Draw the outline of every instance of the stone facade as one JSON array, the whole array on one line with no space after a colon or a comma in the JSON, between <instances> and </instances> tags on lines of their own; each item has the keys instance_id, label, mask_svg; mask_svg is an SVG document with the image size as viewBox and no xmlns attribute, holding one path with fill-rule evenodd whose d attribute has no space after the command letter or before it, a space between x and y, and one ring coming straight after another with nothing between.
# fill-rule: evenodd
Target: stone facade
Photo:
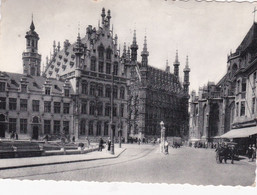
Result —
<instances>
[{"instance_id":1,"label":"stone facade","mask_svg":"<svg viewBox=\"0 0 257 195\"><path fill-rule=\"evenodd\" d=\"M213 137L222 135L232 129L247 127L256 126L257 113L256 98L256 87L257 79L256 81L257 67L257 49L256 45L257 31L257 24L254 23L240 45L237 47L236 52L228 54L227 68L227 72L220 81L216 84L210 82L202 88L199 88L199 93L197 97L195 90L191 93L190 116L190 137L204 140L213 138Z\"/></svg>"},{"instance_id":2,"label":"stone facade","mask_svg":"<svg viewBox=\"0 0 257 195\"><path fill-rule=\"evenodd\" d=\"M146 40L141 54L142 58L141 62L137 61L137 46L135 33L133 39L133 44L127 48L125 44L122 55L118 46L118 37L111 28L111 12L102 8L101 21L96 29L90 25L86 29L86 35L82 38L78 32L77 40L72 44L66 39L62 49L60 43L53 42L53 52L47 60L41 77L40 72L41 55L37 53L39 36L35 31L33 20L26 36L26 52L22 54L24 74L15 74L2 72L0 76L0 92L1 104L0 127L1 137L7 136L9 131L16 131L23 137L30 137L37 138L46 134L68 134L78 139L84 139L88 137L92 140L101 137L107 137L111 135L110 130L111 112L115 129L114 137L118 138L119 134L127 140L128 136L137 137L159 136L159 122L164 121L168 136L186 136L188 132L188 99L189 73L188 60L184 72L184 83L180 83L178 54L174 63L174 74L171 73L168 64L165 71L153 67L148 65L148 54ZM26 109L21 106L23 99L27 99ZM32 108L36 101L39 107L36 112ZM69 103L69 112L64 111ZM111 105L111 95L113 99L113 109ZM15 124L14 118L18 119Z\"/></svg>"}]
</instances>

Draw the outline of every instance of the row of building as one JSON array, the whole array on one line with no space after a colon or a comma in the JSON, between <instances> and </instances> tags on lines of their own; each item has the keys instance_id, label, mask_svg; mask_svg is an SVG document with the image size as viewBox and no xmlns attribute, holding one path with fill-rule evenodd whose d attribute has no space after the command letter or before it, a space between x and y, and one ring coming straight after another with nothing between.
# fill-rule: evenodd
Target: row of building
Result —
<instances>
[{"instance_id":1,"label":"row of building","mask_svg":"<svg viewBox=\"0 0 257 195\"><path fill-rule=\"evenodd\" d=\"M190 111L190 129L189 133L191 141L192 140L213 141L218 138L229 138L233 139L242 138L252 138L249 142L256 142L257 126L257 87L257 27L257 23L254 23L234 53L231 52L228 56L227 61L227 69L226 74L222 77L218 83L210 82L206 85L200 88L199 89L198 96L194 90L191 94Z\"/></svg>"},{"instance_id":2,"label":"row of building","mask_svg":"<svg viewBox=\"0 0 257 195\"><path fill-rule=\"evenodd\" d=\"M26 51L22 53L23 69L23 74L4 72L0 72L0 137L8 137L11 132L17 132L21 138L28 138L39 139L47 134L58 137L64 135L73 136L77 139L105 137L110 136L110 129L111 111L113 115L113 122L115 126L114 136L122 135L127 141L128 137L149 138L160 136L160 122L164 121L167 135L174 136L187 137L189 128L188 98L189 76L190 69L187 61L184 70L184 82L180 83L179 70L180 65L177 53L174 65L174 73L171 73L170 67L167 62L166 70L162 70L149 65L148 60L149 53L147 49L147 41L145 36L143 51L141 53L141 61L138 61L138 47L136 39L136 32L134 32L132 45L128 47L124 46L123 53L118 47L118 37L110 27L111 21L111 13L103 8L101 15L101 24L96 29L90 25L86 28L86 34L82 38L79 33L77 39L73 44L66 40L62 49L59 43L53 42L53 54L46 58L46 64L41 74L41 56L38 51L39 36L35 30L33 20L26 36ZM111 95L114 99L112 105Z\"/></svg>"}]
</instances>

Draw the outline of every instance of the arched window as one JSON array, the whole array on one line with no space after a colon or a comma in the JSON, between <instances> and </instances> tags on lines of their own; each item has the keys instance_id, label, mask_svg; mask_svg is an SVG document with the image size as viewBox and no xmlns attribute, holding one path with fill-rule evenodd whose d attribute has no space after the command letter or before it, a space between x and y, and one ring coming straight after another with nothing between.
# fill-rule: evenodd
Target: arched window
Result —
<instances>
[{"instance_id":1,"label":"arched window","mask_svg":"<svg viewBox=\"0 0 257 195\"><path fill-rule=\"evenodd\" d=\"M125 99L125 89L126 88L122 87L120 89L120 97L121 99Z\"/></svg>"},{"instance_id":2,"label":"arched window","mask_svg":"<svg viewBox=\"0 0 257 195\"><path fill-rule=\"evenodd\" d=\"M118 75L118 62L114 62L113 71L114 71L114 75Z\"/></svg>"},{"instance_id":3,"label":"arched window","mask_svg":"<svg viewBox=\"0 0 257 195\"><path fill-rule=\"evenodd\" d=\"M108 85L106 85L105 93L105 97L106 97L110 98L111 96L111 87Z\"/></svg>"},{"instance_id":4,"label":"arched window","mask_svg":"<svg viewBox=\"0 0 257 195\"><path fill-rule=\"evenodd\" d=\"M111 51L111 49L107 49L106 54L106 58L107 60L111 60L112 49Z\"/></svg>"},{"instance_id":5,"label":"arched window","mask_svg":"<svg viewBox=\"0 0 257 195\"><path fill-rule=\"evenodd\" d=\"M96 84L92 82L91 84L90 82L90 95L93 95L94 97L95 93Z\"/></svg>"},{"instance_id":6,"label":"arched window","mask_svg":"<svg viewBox=\"0 0 257 195\"><path fill-rule=\"evenodd\" d=\"M124 104L121 104L120 107L120 117L124 117Z\"/></svg>"},{"instance_id":7,"label":"arched window","mask_svg":"<svg viewBox=\"0 0 257 195\"><path fill-rule=\"evenodd\" d=\"M87 94L88 92L88 86L87 82L83 82L82 85L82 94Z\"/></svg>"},{"instance_id":8,"label":"arched window","mask_svg":"<svg viewBox=\"0 0 257 195\"><path fill-rule=\"evenodd\" d=\"M108 103L106 103L105 106L105 116L110 116L111 108L110 104Z\"/></svg>"},{"instance_id":9,"label":"arched window","mask_svg":"<svg viewBox=\"0 0 257 195\"><path fill-rule=\"evenodd\" d=\"M99 59L104 59L104 47L102 46L101 45L98 49L98 55Z\"/></svg>"},{"instance_id":10,"label":"arched window","mask_svg":"<svg viewBox=\"0 0 257 195\"><path fill-rule=\"evenodd\" d=\"M116 98L117 100L118 96L118 87L117 86L113 86L113 98Z\"/></svg>"},{"instance_id":11,"label":"arched window","mask_svg":"<svg viewBox=\"0 0 257 195\"><path fill-rule=\"evenodd\" d=\"M90 115L94 115L95 113L95 102L94 101L90 101Z\"/></svg>"},{"instance_id":12,"label":"arched window","mask_svg":"<svg viewBox=\"0 0 257 195\"><path fill-rule=\"evenodd\" d=\"M96 71L96 59L93 55L93 57L91 57L91 61L90 68L91 71Z\"/></svg>"},{"instance_id":13,"label":"arched window","mask_svg":"<svg viewBox=\"0 0 257 195\"><path fill-rule=\"evenodd\" d=\"M87 120L83 119L81 121L80 129L80 133L79 131L80 135L85 135L86 131L86 121Z\"/></svg>"},{"instance_id":14,"label":"arched window","mask_svg":"<svg viewBox=\"0 0 257 195\"><path fill-rule=\"evenodd\" d=\"M93 136L93 131L94 127L93 122L95 121L89 121L89 130L88 134L89 136Z\"/></svg>"},{"instance_id":15,"label":"arched window","mask_svg":"<svg viewBox=\"0 0 257 195\"><path fill-rule=\"evenodd\" d=\"M117 116L117 105L115 103L113 106L113 115L114 117Z\"/></svg>"},{"instance_id":16,"label":"arched window","mask_svg":"<svg viewBox=\"0 0 257 195\"><path fill-rule=\"evenodd\" d=\"M102 102L98 102L97 105L97 113L100 117L103 113L103 103Z\"/></svg>"},{"instance_id":17,"label":"arched window","mask_svg":"<svg viewBox=\"0 0 257 195\"><path fill-rule=\"evenodd\" d=\"M100 84L98 86L98 95L99 97L103 97L103 86L104 85Z\"/></svg>"}]
</instances>

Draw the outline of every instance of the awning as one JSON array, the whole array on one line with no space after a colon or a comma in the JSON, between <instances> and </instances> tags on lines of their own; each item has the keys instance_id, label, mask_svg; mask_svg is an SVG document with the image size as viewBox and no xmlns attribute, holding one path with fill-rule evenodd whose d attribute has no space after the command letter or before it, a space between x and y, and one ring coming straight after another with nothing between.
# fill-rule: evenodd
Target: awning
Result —
<instances>
[{"instance_id":1,"label":"awning","mask_svg":"<svg viewBox=\"0 0 257 195\"><path fill-rule=\"evenodd\" d=\"M252 127L244 128L239 129L231 130L228 132L220 136L220 138L242 138L249 137L251 135L257 134L257 126Z\"/></svg>"}]
</instances>

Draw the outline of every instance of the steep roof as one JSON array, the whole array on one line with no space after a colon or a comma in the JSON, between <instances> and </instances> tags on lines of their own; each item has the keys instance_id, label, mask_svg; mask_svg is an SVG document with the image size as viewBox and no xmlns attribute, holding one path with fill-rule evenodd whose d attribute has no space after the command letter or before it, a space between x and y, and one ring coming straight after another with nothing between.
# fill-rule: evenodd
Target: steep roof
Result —
<instances>
[{"instance_id":1,"label":"steep roof","mask_svg":"<svg viewBox=\"0 0 257 195\"><path fill-rule=\"evenodd\" d=\"M7 82L7 88L8 88L13 91L18 91L20 87L21 80L25 81L26 82L28 87L28 91L32 92L36 92L40 93L43 92L43 86L45 83L46 82L47 78L40 76L33 76L16 73L4 72L0 72L0 79L5 79ZM52 87L52 94L62 95L62 89L65 82L60 80L52 79L48 79L51 82L49 82Z\"/></svg>"}]
</instances>

